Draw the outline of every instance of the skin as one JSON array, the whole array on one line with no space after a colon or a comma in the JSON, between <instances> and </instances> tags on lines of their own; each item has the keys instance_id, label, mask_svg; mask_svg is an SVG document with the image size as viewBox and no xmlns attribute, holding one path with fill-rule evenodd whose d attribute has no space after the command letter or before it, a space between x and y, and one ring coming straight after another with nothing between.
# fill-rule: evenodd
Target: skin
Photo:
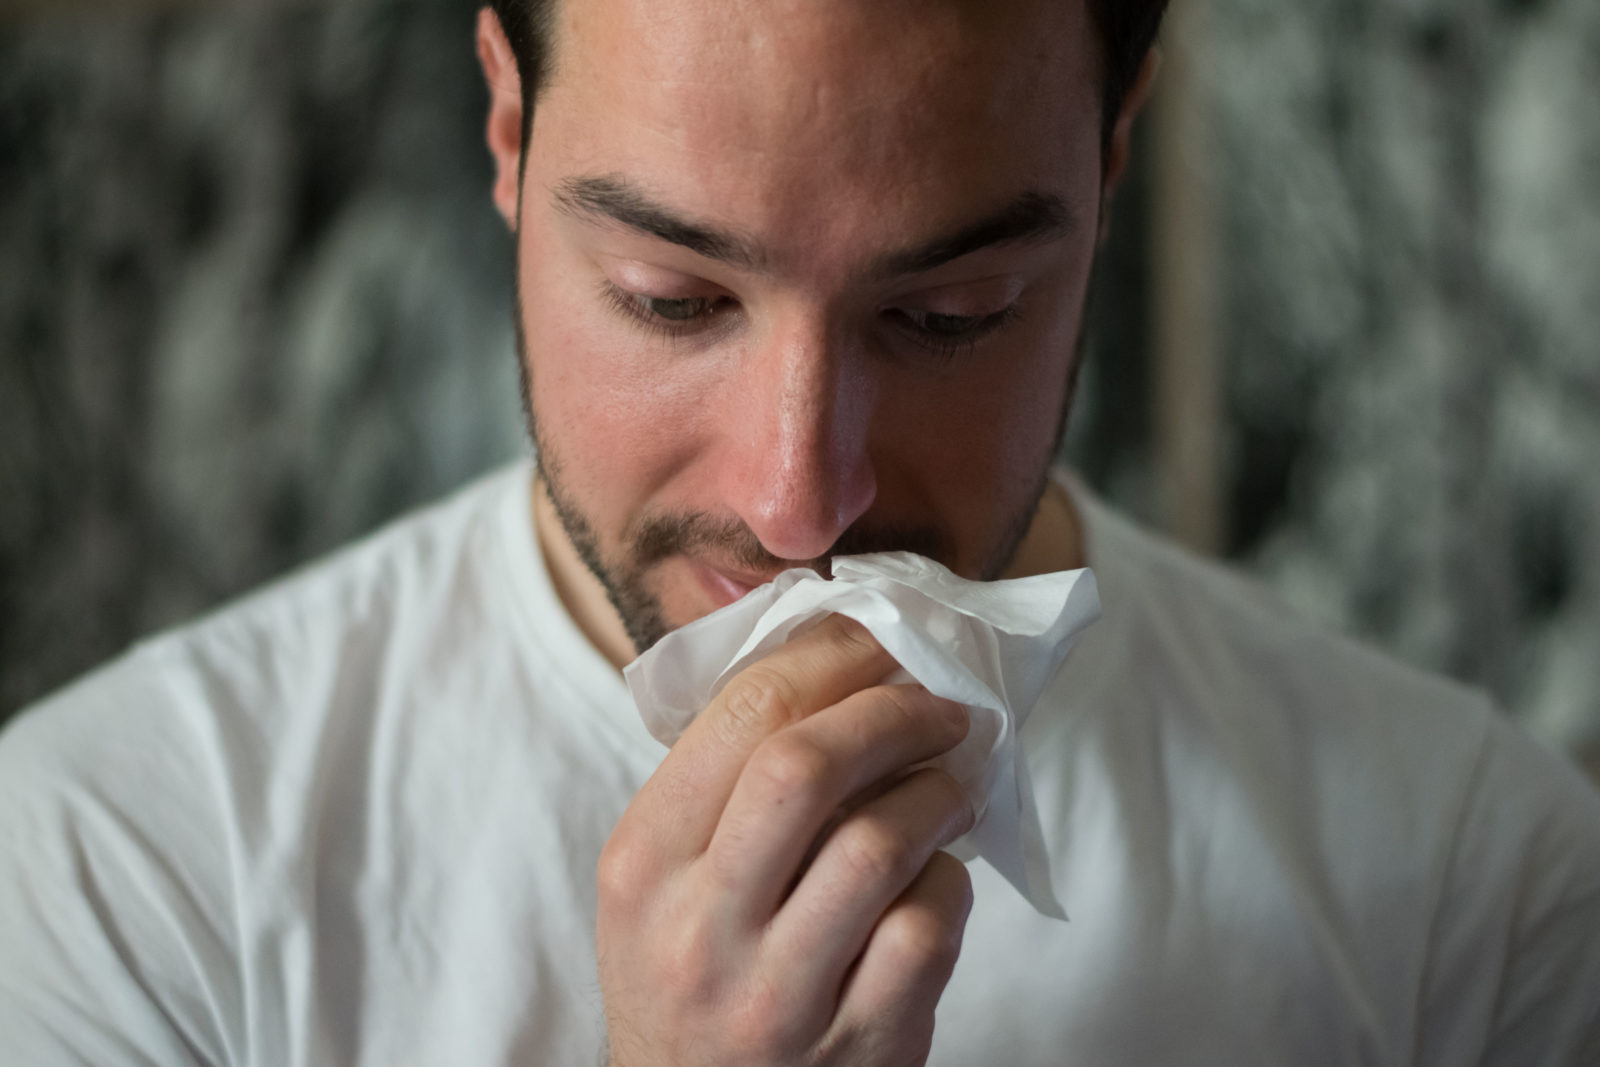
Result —
<instances>
[{"instance_id":1,"label":"skin","mask_svg":"<svg viewBox=\"0 0 1600 1067\"><path fill-rule=\"evenodd\" d=\"M1078 525L1068 499L1045 485L1072 379L1083 304L1106 194L1122 171L1137 92L1102 158L1097 44L1082 4L828 0L570 0L558 11L554 72L539 98L526 146L516 67L493 14L480 16L479 51L492 94L487 136L497 167L493 199L516 233L520 344L542 472L534 518L556 587L580 628L619 667L659 632L699 617L787 567L849 550L915 547L971 578L1036 573L1080 564ZM962 791L940 770L907 770L955 745L966 732L964 714L915 686L880 686L894 664L857 625L836 618L743 672L696 721L629 807L600 858L600 971L614 1063L921 1063L931 1042L933 1008L954 964L971 896L964 867L938 850L971 824ZM1014 238L930 256L979 222L1028 221Z\"/></svg>"}]
</instances>

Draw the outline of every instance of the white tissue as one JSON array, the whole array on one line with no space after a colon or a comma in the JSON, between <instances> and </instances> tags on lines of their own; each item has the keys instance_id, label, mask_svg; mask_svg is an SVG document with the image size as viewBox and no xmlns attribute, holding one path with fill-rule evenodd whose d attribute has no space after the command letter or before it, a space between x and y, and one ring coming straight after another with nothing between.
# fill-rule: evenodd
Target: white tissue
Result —
<instances>
[{"instance_id":1,"label":"white tissue","mask_svg":"<svg viewBox=\"0 0 1600 1067\"><path fill-rule=\"evenodd\" d=\"M626 681L650 734L670 746L734 675L785 642L798 628L834 612L860 621L903 668L885 682L917 681L936 695L967 705L972 722L967 739L933 764L943 767L966 789L978 816L974 828L947 848L964 861L983 856L1045 916L1066 918L1054 893L1029 775L1017 738L1020 727L1069 650L1075 636L1099 617L1099 600L1094 576L1087 569L988 583L967 581L925 557L899 552L836 558L831 582L808 569L791 569L733 604L669 634L625 670Z\"/></svg>"}]
</instances>

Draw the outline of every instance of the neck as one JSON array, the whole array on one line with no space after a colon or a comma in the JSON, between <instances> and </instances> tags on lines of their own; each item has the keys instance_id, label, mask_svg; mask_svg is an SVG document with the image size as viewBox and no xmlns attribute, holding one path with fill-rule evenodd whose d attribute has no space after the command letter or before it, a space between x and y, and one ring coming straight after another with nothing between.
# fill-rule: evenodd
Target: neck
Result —
<instances>
[{"instance_id":1,"label":"neck","mask_svg":"<svg viewBox=\"0 0 1600 1067\"><path fill-rule=\"evenodd\" d=\"M1065 489L1053 477L1048 480L1027 532L1013 559L1001 576L1005 580L1086 567L1081 521L1076 507Z\"/></svg>"}]
</instances>

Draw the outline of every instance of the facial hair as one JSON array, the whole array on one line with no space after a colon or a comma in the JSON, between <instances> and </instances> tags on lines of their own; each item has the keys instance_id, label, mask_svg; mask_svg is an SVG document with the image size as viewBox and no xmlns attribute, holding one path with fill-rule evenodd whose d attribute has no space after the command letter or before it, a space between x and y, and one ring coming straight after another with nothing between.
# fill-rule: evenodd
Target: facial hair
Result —
<instances>
[{"instance_id":1,"label":"facial hair","mask_svg":"<svg viewBox=\"0 0 1600 1067\"><path fill-rule=\"evenodd\" d=\"M805 561L783 559L768 552L749 528L738 520L720 520L702 513L683 513L646 517L624 533L622 551L611 559L602 549L598 532L567 489L558 457L539 437L536 422L530 422L538 474L564 532L582 562L599 582L637 652L642 654L674 628L666 618L659 598L649 590L648 577L658 564L674 556L692 553L765 575L796 567L806 567L830 578L833 557L875 552L909 551L949 565L952 539L934 527L851 525L823 557ZM989 553L978 577L988 582L1005 571L1026 534L1049 480L1046 464L1022 507L1010 518L1001 538Z\"/></svg>"},{"instance_id":2,"label":"facial hair","mask_svg":"<svg viewBox=\"0 0 1600 1067\"><path fill-rule=\"evenodd\" d=\"M895 551L914 552L950 567L955 553L954 537L935 526L852 523L824 556L804 561L782 559L768 552L748 526L740 520L690 512L644 516L623 532L620 556L608 559L594 526L566 485L558 450L541 438L533 404L533 385L525 338L519 264L515 270L515 331L519 385L526 427L535 452L536 470L564 532L580 560L599 582L638 654L642 654L676 627L667 620L660 600L648 587L648 575L659 563L690 550L747 571L768 574L803 566L831 578L831 560L836 556ZM1049 482L1050 467L1059 451L1085 351L1085 331L1080 327L1052 446L1044 456L1023 504L1008 518L1000 536L981 557L978 580L995 581L1009 567L1030 527ZM1093 290L1093 270L1088 289Z\"/></svg>"}]
</instances>

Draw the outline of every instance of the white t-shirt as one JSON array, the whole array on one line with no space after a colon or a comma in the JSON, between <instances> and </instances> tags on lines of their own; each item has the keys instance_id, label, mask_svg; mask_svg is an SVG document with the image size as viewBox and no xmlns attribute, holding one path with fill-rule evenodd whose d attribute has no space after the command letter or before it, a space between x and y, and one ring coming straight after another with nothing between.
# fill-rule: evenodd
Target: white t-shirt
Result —
<instances>
[{"instance_id":1,"label":"white t-shirt","mask_svg":"<svg viewBox=\"0 0 1600 1067\"><path fill-rule=\"evenodd\" d=\"M22 716L0 741L0 1063L23 1065L594 1065L602 1054L602 1016L592 948L596 858L615 821L664 753L642 728L619 676L576 630L552 591L530 524L528 465L517 465L194 626L149 641ZM1600 1064L1600 798L1567 766L1534 748L1474 695L1308 629L1244 582L1141 533L1075 488L1105 615L1077 646L1023 732L1067 924L1043 918L981 863L961 961L942 1001L932 1063L944 1065Z\"/></svg>"}]
</instances>

